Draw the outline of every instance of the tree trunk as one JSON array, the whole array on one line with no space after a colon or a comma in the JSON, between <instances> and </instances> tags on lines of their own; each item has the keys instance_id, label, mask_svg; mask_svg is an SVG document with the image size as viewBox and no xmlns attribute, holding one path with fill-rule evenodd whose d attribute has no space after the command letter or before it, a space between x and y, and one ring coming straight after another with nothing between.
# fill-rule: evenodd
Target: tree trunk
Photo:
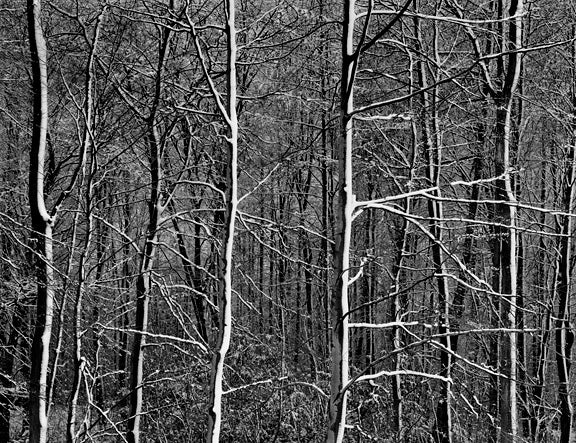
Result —
<instances>
[{"instance_id":1,"label":"tree trunk","mask_svg":"<svg viewBox=\"0 0 576 443\"><path fill-rule=\"evenodd\" d=\"M136 283L136 311L134 340L132 353L131 372L130 411L129 415L127 439L129 443L138 443L140 439L140 427L143 396L143 371L144 349L146 345L146 334L148 330L149 301L152 284L152 271L157 248L158 226L163 207L161 201L161 193L162 171L159 138L153 119L149 124L149 141L151 157L151 193L149 205L149 221L147 229L146 241L141 259L140 267Z\"/></svg>"},{"instance_id":2,"label":"tree trunk","mask_svg":"<svg viewBox=\"0 0 576 443\"><path fill-rule=\"evenodd\" d=\"M169 47L171 35L170 31L166 28L162 31L162 36L159 46L158 66L155 75L155 89L151 111L146 119L147 131L147 141L149 146L150 170L150 185L149 220L146 232L146 238L136 284L136 310L135 329L131 367L130 409L128 423L127 439L129 443L138 443L140 439L140 427L143 398L143 371L144 349L146 345L146 336L148 329L149 302L152 285L152 274L158 240L158 230L160 219L165 208L162 201L163 171L162 159L163 141L159 133L157 115L162 93L162 79Z\"/></svg>"},{"instance_id":3,"label":"tree trunk","mask_svg":"<svg viewBox=\"0 0 576 443\"><path fill-rule=\"evenodd\" d=\"M222 416L222 407L224 368L224 361L230 345L232 329L232 295L233 291L232 280L234 239L238 202L238 123L236 107L237 103L236 56L235 0L225 0L225 12L227 19L225 26L227 38L227 99L226 108L220 107L221 113L228 126L227 149L228 147L225 199L225 225L223 235L220 274L219 327L217 344L212 362L210 386L210 394L208 410L208 427L206 437L207 443L217 443L220 439Z\"/></svg>"},{"instance_id":4,"label":"tree trunk","mask_svg":"<svg viewBox=\"0 0 576 443\"><path fill-rule=\"evenodd\" d=\"M402 362L402 356L399 350L405 345L402 328L398 326L392 327L390 336L392 343L394 355L393 360L393 367L396 374L392 378L392 428L394 431L396 441L401 442L405 442L404 415L404 407L402 387L402 378L399 372L403 369ZM405 307L401 295L402 290L401 283L401 278L404 265L404 260L409 248L408 240L409 228L409 223L407 218L403 218L399 234L395 239L396 249L395 251L396 255L392 269L393 281L391 287L391 293L392 299L390 317L390 322L401 322ZM411 210L412 202L410 198L406 198L403 203L403 212L409 214Z\"/></svg>"},{"instance_id":5,"label":"tree trunk","mask_svg":"<svg viewBox=\"0 0 576 443\"><path fill-rule=\"evenodd\" d=\"M37 254L35 267L37 284L36 317L31 353L31 366L29 399L30 443L43 443L47 441L48 420L46 412L47 377L48 371L51 333L53 316L53 302L54 296L53 277L52 232L53 220L46 209L44 197L44 169L48 116L47 53L40 19L41 9L40 0L27 0L28 31L32 61L32 81L34 101L32 143L30 155L29 193L34 249Z\"/></svg>"},{"instance_id":6,"label":"tree trunk","mask_svg":"<svg viewBox=\"0 0 576 443\"><path fill-rule=\"evenodd\" d=\"M77 406L81 385L85 361L82 352L82 329L81 321L82 315L83 299L85 294L86 268L87 255L90 247L92 234L92 216L90 207L91 203L88 201L87 215L88 219L86 234L83 247L79 261L78 280L76 292L76 298L74 306L74 322L73 329L74 345L73 376L72 389L70 395L68 414L66 438L67 443L72 443L76 441L76 420Z\"/></svg>"},{"instance_id":7,"label":"tree trunk","mask_svg":"<svg viewBox=\"0 0 576 443\"><path fill-rule=\"evenodd\" d=\"M570 383L571 353L574 340L574 334L570 320L571 311L570 304L572 247L573 219L572 215L560 215L558 252L559 256L557 264L558 268L556 275L556 288L558 303L558 313L556 321L556 357L559 383L558 392L560 407L560 443L568 443L572 441L573 413L573 407L570 394ZM576 141L576 97L573 92L576 87L576 68L572 67L572 95L573 99L572 122L572 141L567 148L566 163L568 168L565 175L563 202L564 210L567 214L571 214L574 207L576 168L576 149L574 145ZM576 63L576 49L573 42L572 55L572 63ZM572 36L576 36L575 27L572 28Z\"/></svg>"},{"instance_id":8,"label":"tree trunk","mask_svg":"<svg viewBox=\"0 0 576 443\"><path fill-rule=\"evenodd\" d=\"M495 218L497 225L498 239L495 254L498 259L496 264L499 281L498 286L501 294L499 302L502 332L500 336L499 362L501 371L499 410L501 419L500 430L500 438L503 443L513 443L517 437L518 431L517 379L518 335L514 330L517 326L517 253L516 198L512 182L511 173L513 166L511 158L512 124L513 103L521 72L521 55L514 51L522 47L523 0L511 0L509 4L508 17L508 36L501 30L501 40L510 51L508 55L501 54L498 59L502 80L502 89L492 93L496 111L495 138L495 174L498 178L495 183L495 196L497 200ZM508 57L508 63L504 71L504 57ZM504 5L500 4L499 10L503 10Z\"/></svg>"},{"instance_id":9,"label":"tree trunk","mask_svg":"<svg viewBox=\"0 0 576 443\"><path fill-rule=\"evenodd\" d=\"M537 266L534 287L539 288L537 299L541 307L538 313L537 325L539 330L535 335L532 344L532 376L534 383L531 402L532 406L530 431L533 442L543 441L543 429L542 424L545 411L544 398L544 391L549 357L550 341L552 326L553 302L553 290L547 290L554 284L549 284L549 273L545 263L548 247L544 236L540 236L536 260ZM540 201L544 202L546 198L547 182L548 174L545 166L548 152L547 148L548 140L544 139L542 143L542 158L540 176ZM541 212L539 219L540 224L544 226L546 222L546 212ZM543 133L549 132L545 126Z\"/></svg>"},{"instance_id":10,"label":"tree trunk","mask_svg":"<svg viewBox=\"0 0 576 443\"><path fill-rule=\"evenodd\" d=\"M517 333L513 331L517 325L516 313L517 293L517 247L516 218L515 197L511 187L510 174L509 139L510 135L510 102L505 109L502 104L497 105L496 152L496 175L505 177L497 181L497 199L505 202L498 204L496 222L505 226L500 232L499 254L500 290L501 294L500 307L500 316L504 330L501 335L500 364L503 376L500 381L501 385L500 409L501 421L501 437L503 442L514 442L517 434L518 424L517 395Z\"/></svg>"},{"instance_id":11,"label":"tree trunk","mask_svg":"<svg viewBox=\"0 0 576 443\"><path fill-rule=\"evenodd\" d=\"M450 301L448 283L446 279L445 260L441 245L443 241L443 234L441 225L443 216L443 206L441 201L440 184L441 144L438 112L436 100L438 93L438 86L429 83L424 64L420 59L417 66L419 88L423 91L421 95L421 126L422 138L428 185L437 188L430 193L439 199L428 199L428 211L430 232L433 237L432 248L432 258L436 279L438 298L439 325L438 332L440 336L440 375L446 378L450 378L451 362L450 341L447 335L449 331L449 311ZM433 433L436 443L452 443L452 423L450 403L450 382L442 382L440 393L436 409L436 421ZM422 53L423 45L419 19L414 17L417 50ZM437 24L434 24L434 53L438 54L437 40L438 34ZM436 83L437 78L431 80Z\"/></svg>"},{"instance_id":12,"label":"tree trunk","mask_svg":"<svg viewBox=\"0 0 576 443\"><path fill-rule=\"evenodd\" d=\"M121 313L118 318L118 334L119 348L117 366L119 391L124 394L119 401L119 407L125 407L128 402L128 398L124 391L128 388L127 382L129 343L128 330L130 326L130 318L128 308L123 307ZM122 244L121 247L122 266L118 276L119 284L119 296L120 306L129 306L129 301L130 282L133 272L131 264L130 243L125 239L121 239ZM119 201L117 202L122 205L120 225L122 232L130 233L131 207L127 194L123 203Z\"/></svg>"},{"instance_id":13,"label":"tree trunk","mask_svg":"<svg viewBox=\"0 0 576 443\"><path fill-rule=\"evenodd\" d=\"M78 278L74 314L74 372L69 404L67 427L67 443L73 443L76 439L76 422L77 404L81 386L84 361L82 354L82 340L81 321L83 309L83 301L87 274L86 268L92 240L93 222L92 204L93 196L93 179L95 164L93 159L91 170L87 178L87 187L85 191L86 217L86 230L83 248L80 255L78 266ZM93 96L94 80L93 66L100 33L100 27L106 7L99 14L95 27L93 39L90 46L88 61L86 67L84 114L85 124L81 150L82 158L86 158L90 147L93 143L92 137L94 128L93 113L94 100ZM82 165L82 176L79 186L79 201L80 201L86 178L85 164L83 160Z\"/></svg>"},{"instance_id":14,"label":"tree trunk","mask_svg":"<svg viewBox=\"0 0 576 443\"><path fill-rule=\"evenodd\" d=\"M340 133L337 145L338 172L337 195L335 214L336 227L333 257L334 265L334 281L330 307L332 335L331 352L331 371L330 394L328 409L328 431L325 443L340 443L344 439L347 405L347 391L343 390L349 379L349 324L348 287L350 262L350 254L354 200L352 177L353 122L350 114L353 109L353 77L354 67L352 59L354 53L353 44L355 15L354 0L344 0L342 47L342 63L340 105Z\"/></svg>"}]
</instances>

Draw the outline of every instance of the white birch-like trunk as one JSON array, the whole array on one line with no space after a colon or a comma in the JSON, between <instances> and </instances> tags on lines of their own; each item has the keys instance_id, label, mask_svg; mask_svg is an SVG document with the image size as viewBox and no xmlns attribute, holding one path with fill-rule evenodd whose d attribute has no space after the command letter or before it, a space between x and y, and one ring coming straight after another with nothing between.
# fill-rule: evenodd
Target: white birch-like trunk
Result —
<instances>
[{"instance_id":1,"label":"white birch-like trunk","mask_svg":"<svg viewBox=\"0 0 576 443\"><path fill-rule=\"evenodd\" d=\"M237 87L236 76L236 53L235 0L227 0L225 4L227 20L226 24L227 42L227 100L226 109L222 110L228 126L228 138L227 186L225 196L225 222L220 275L219 328L217 345L212 362L208 416L208 428L206 438L207 443L219 443L221 429L224 368L225 358L231 342L232 324L232 280L234 236L238 202L238 122L236 110L236 91Z\"/></svg>"},{"instance_id":2,"label":"white birch-like trunk","mask_svg":"<svg viewBox=\"0 0 576 443\"><path fill-rule=\"evenodd\" d=\"M52 227L53 221L46 208L44 198L44 165L46 148L48 117L47 51L40 19L41 9L40 0L28 0L27 5L28 31L32 61L33 119L32 143L30 155L29 195L33 235L37 254L36 263L37 292L36 317L31 355L30 386L29 397L30 443L46 443L48 424L46 399L47 393L47 381L53 312L53 300L54 296L52 260Z\"/></svg>"},{"instance_id":3,"label":"white birch-like trunk","mask_svg":"<svg viewBox=\"0 0 576 443\"><path fill-rule=\"evenodd\" d=\"M502 380L502 389L500 406L501 410L501 438L503 443L514 443L518 432L517 378L517 332L512 331L516 326L517 274L517 238L515 196L512 187L510 173L510 148L511 100L506 111L506 118L504 128L504 177L506 204L508 213L505 221L509 226L507 234L510 240L504 245L508 250L502 252L502 279L507 281L503 281L502 287L503 295L501 306L502 317L505 324L506 331L502 346L502 369L504 376ZM508 267L508 272L504 269Z\"/></svg>"},{"instance_id":4,"label":"white birch-like trunk","mask_svg":"<svg viewBox=\"0 0 576 443\"><path fill-rule=\"evenodd\" d=\"M501 276L502 282L501 289L503 294L501 306L501 313L504 323L504 327L508 329L504 334L501 352L501 361L503 375L500 405L501 417L501 442L506 443L512 443L516 441L518 433L517 377L518 371L517 357L518 353L518 333L513 330L517 327L517 260L517 222L516 199L511 178L511 133L512 107L521 72L521 54L511 52L508 61L508 67L500 99L496 100L496 112L497 116L496 129L496 166L501 165L504 176L503 181L503 189L499 190L505 201L499 211L503 216L502 222L509 226L504 235L508 235L508 241L502 241L504 251L501 251ZM523 0L511 0L509 7L509 49L513 51L522 47L522 40Z\"/></svg>"},{"instance_id":5,"label":"white birch-like trunk","mask_svg":"<svg viewBox=\"0 0 576 443\"><path fill-rule=\"evenodd\" d=\"M336 242L334 252L334 282L331 300L331 324L332 328L330 396L328 410L328 429L326 443L340 443L344 439L347 405L347 393L344 389L349 379L349 312L348 297L352 220L354 205L352 174L353 122L351 115L353 109L353 76L354 68L352 57L354 52L353 43L355 15L354 0L345 0L342 43L342 67L340 112L341 132L337 146L338 166L337 200L335 209L336 229Z\"/></svg>"}]
</instances>

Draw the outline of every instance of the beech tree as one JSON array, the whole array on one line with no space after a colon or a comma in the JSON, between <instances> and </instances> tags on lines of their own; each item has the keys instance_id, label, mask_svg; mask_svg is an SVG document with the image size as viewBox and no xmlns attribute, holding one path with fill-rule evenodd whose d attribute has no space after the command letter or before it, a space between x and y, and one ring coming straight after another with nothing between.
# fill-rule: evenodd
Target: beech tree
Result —
<instances>
[{"instance_id":1,"label":"beech tree","mask_svg":"<svg viewBox=\"0 0 576 443\"><path fill-rule=\"evenodd\" d=\"M84 135L84 142L79 150L78 161L74 168L67 187L62 191L56 200L51 211L47 209L45 197L45 183L46 179L45 166L48 130L48 98L47 53L41 19L41 5L39 1L28 1L27 6L28 30L32 58L33 116L32 144L30 153L29 197L30 203L33 240L35 245L37 286L36 319L31 350L30 389L29 394L30 442L47 442L49 396L48 385L48 377L54 301L54 267L52 230L59 210L74 188L85 164L90 136L89 132L90 112L86 115L86 129ZM90 95L90 81L88 76L87 89ZM91 105L89 95L86 102Z\"/></svg>"},{"instance_id":2,"label":"beech tree","mask_svg":"<svg viewBox=\"0 0 576 443\"><path fill-rule=\"evenodd\" d=\"M47 211L44 196L44 170L48 117L47 52L41 21L41 2L30 0L27 4L28 25L32 65L34 100L34 113L33 136L30 157L29 195L35 247L35 251L38 255L36 269L37 286L36 321L31 353L30 394L30 442L46 442L48 425L46 411L47 382L54 297L53 278L52 234L53 218Z\"/></svg>"},{"instance_id":3,"label":"beech tree","mask_svg":"<svg viewBox=\"0 0 576 443\"><path fill-rule=\"evenodd\" d=\"M194 24L190 24L198 57L200 57L205 78L208 83L210 92L215 101L219 113L224 121L227 128L226 140L227 146L226 175L226 184L223 192L224 216L224 225L222 241L221 263L219 267L219 326L217 342L212 361L208 415L208 424L206 438L206 442L217 442L220 438L222 415L222 406L225 358L230 345L232 331L233 259L235 228L238 206L238 120L236 108L237 104L237 77L236 64L237 54L236 31L236 8L234 0L227 0L224 5L224 30L226 38L226 102L222 101L211 76L207 69L203 51L196 33Z\"/></svg>"}]
</instances>

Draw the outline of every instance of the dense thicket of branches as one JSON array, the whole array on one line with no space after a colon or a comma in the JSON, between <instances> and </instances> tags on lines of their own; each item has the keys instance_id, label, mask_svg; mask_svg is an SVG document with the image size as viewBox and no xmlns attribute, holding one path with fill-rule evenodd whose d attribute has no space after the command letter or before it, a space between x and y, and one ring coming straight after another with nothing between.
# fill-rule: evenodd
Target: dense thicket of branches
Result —
<instances>
[{"instance_id":1,"label":"dense thicket of branches","mask_svg":"<svg viewBox=\"0 0 576 443\"><path fill-rule=\"evenodd\" d=\"M571 441L573 424L571 355L574 333L572 326L576 148L576 3L531 1L303 0L292 1L72 0L18 2L4 0L0 10L0 326L0 441L100 441L368 442Z\"/></svg>"}]
</instances>

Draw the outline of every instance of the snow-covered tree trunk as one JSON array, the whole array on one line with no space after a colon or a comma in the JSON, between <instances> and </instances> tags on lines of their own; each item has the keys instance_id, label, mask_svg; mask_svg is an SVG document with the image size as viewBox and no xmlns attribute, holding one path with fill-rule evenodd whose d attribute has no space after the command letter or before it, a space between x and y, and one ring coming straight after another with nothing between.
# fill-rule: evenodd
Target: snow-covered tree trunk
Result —
<instances>
[{"instance_id":1,"label":"snow-covered tree trunk","mask_svg":"<svg viewBox=\"0 0 576 443\"><path fill-rule=\"evenodd\" d=\"M334 282L331 297L331 322L332 332L331 355L331 372L330 395L328 410L328 424L327 443L338 443L343 441L345 428L347 404L347 392L343 390L349 380L349 308L348 301L350 254L354 199L352 177L353 120L351 114L353 110L353 73L355 68L353 61L353 42L355 17L354 0L344 0L344 9L342 44L342 64L340 106L340 133L337 146L338 174L336 205L334 213L336 222L335 245L333 256L334 268Z\"/></svg>"},{"instance_id":2,"label":"snow-covered tree trunk","mask_svg":"<svg viewBox=\"0 0 576 443\"><path fill-rule=\"evenodd\" d=\"M500 400L501 430L501 441L505 443L516 441L518 430L517 378L518 368L517 358L518 334L514 330L517 326L516 306L517 302L517 220L516 199L511 174L513 166L511 156L512 109L521 70L521 55L515 51L522 47L522 22L523 4L522 0L511 0L509 4L509 18L507 44L511 52L508 56L508 64L502 89L494 94L496 109L495 146L495 174L500 177L496 183L496 197L503 202L496 205L496 222L501 224L500 257L500 290L502 297L500 304L500 314L505 330L502 335L500 354L501 371L504 376L501 380L502 386ZM502 36L503 41L507 38Z\"/></svg>"},{"instance_id":3,"label":"snow-covered tree trunk","mask_svg":"<svg viewBox=\"0 0 576 443\"><path fill-rule=\"evenodd\" d=\"M44 167L46 148L48 116L47 51L40 19L41 9L40 0L28 0L27 5L28 31L32 60L33 120L32 143L30 154L29 192L34 248L37 255L35 268L37 284L36 319L31 354L30 386L29 397L30 443L43 443L47 441L48 420L46 410L47 381L53 313L54 290L53 285L53 273L52 232L53 220L46 208L44 197Z\"/></svg>"},{"instance_id":4,"label":"snow-covered tree trunk","mask_svg":"<svg viewBox=\"0 0 576 443\"><path fill-rule=\"evenodd\" d=\"M237 93L236 68L236 57L235 0L227 0L225 4L227 45L227 97L225 109L220 109L228 127L227 144L228 149L225 197L225 209L220 272L219 323L218 339L212 362L208 416L208 428L206 438L207 443L217 443L220 439L222 416L222 408L224 369L225 358L231 342L232 324L232 278L235 225L238 203L238 120L236 110Z\"/></svg>"}]
</instances>

